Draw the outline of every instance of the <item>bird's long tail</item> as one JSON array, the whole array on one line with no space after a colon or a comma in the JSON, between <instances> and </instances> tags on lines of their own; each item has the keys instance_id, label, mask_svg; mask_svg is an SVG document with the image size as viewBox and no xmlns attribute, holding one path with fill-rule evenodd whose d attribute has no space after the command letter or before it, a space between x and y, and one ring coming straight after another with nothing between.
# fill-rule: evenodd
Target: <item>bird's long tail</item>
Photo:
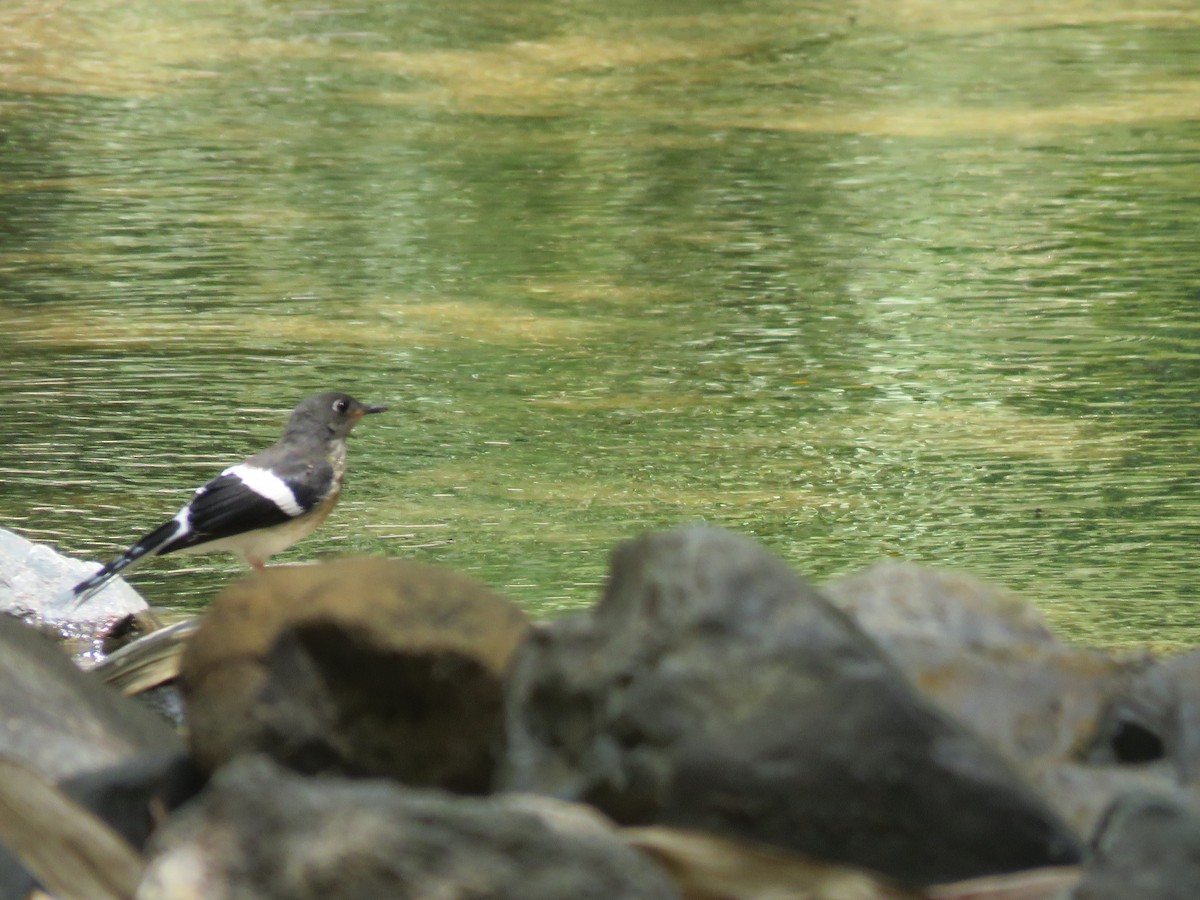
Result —
<instances>
[{"instance_id":1,"label":"bird's long tail","mask_svg":"<svg viewBox=\"0 0 1200 900\"><path fill-rule=\"evenodd\" d=\"M110 562L94 574L71 589L68 599L72 610L76 609L101 590L116 576L151 555L156 555L179 533L180 521L172 519L141 539L123 554Z\"/></svg>"}]
</instances>

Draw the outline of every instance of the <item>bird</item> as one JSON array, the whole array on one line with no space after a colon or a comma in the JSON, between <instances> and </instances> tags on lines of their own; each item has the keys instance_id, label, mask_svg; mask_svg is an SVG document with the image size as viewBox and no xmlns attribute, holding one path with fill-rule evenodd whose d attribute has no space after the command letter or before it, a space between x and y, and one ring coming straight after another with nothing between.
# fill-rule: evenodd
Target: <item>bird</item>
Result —
<instances>
[{"instance_id":1,"label":"bird","mask_svg":"<svg viewBox=\"0 0 1200 900\"><path fill-rule=\"evenodd\" d=\"M188 503L174 516L68 592L65 598L75 610L107 585L116 576L148 558L174 552L196 553L222 551L233 553L257 571L265 568L268 559L310 534L326 519L340 496L346 469L346 439L355 425L366 415L384 412L388 407L364 404L346 393L325 391L306 398L293 410L280 438L274 445L228 468L196 490Z\"/></svg>"}]
</instances>

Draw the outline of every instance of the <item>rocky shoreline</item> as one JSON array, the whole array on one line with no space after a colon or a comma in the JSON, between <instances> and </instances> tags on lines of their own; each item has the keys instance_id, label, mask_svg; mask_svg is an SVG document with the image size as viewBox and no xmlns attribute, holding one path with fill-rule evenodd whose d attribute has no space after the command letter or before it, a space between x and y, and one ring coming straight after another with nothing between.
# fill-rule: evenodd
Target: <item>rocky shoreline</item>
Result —
<instances>
[{"instance_id":1,"label":"rocky shoreline","mask_svg":"<svg viewBox=\"0 0 1200 900\"><path fill-rule=\"evenodd\" d=\"M407 561L361 558L267 570L228 587L200 620L134 643L93 672L74 664L47 632L79 634L87 629L43 602L55 577L42 548L27 544L39 572L9 555L0 603L24 618L0 617L0 845L0 897L26 897L39 887L61 898L732 898L983 898L1087 900L1200 896L1200 834L1195 777L1200 759L1200 652L1161 657L1070 646L1055 636L1032 604L967 576L886 562L817 590L754 541L718 529L692 527L648 535L616 548L605 594L591 610L532 624L512 601L460 573ZM180 660L177 679L137 677L138 659ZM93 623L102 634L138 610L104 610Z\"/></svg>"}]
</instances>

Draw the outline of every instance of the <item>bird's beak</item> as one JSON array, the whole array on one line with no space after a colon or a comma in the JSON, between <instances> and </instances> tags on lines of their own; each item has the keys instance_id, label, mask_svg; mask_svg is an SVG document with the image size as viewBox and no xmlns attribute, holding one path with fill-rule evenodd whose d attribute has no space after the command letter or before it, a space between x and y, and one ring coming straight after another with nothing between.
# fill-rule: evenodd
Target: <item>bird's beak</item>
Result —
<instances>
[{"instance_id":1,"label":"bird's beak","mask_svg":"<svg viewBox=\"0 0 1200 900\"><path fill-rule=\"evenodd\" d=\"M387 406L375 405L369 406L360 404L352 414L351 424L356 424L368 414L379 413L387 410Z\"/></svg>"}]
</instances>

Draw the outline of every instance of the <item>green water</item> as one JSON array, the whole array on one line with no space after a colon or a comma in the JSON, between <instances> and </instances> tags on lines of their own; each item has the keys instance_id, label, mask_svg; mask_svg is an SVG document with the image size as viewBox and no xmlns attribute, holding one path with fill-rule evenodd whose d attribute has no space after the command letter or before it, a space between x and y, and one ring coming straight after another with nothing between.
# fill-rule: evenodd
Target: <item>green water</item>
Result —
<instances>
[{"instance_id":1,"label":"green water","mask_svg":"<svg viewBox=\"0 0 1200 900\"><path fill-rule=\"evenodd\" d=\"M1066 636L1099 643L1195 644L1200 406L1200 12L1187 3L1088 2L1060 11L1029 3L666 3L592 2L300 3L14 0L0 15L0 523L84 557L107 558L174 513L198 483L275 439L288 409L309 392L337 387L391 408L352 437L348 492L329 523L277 562L351 553L409 556L471 572L541 615L589 604L597 595L612 544L647 529L700 520L754 535L809 577L823 581L887 556L964 569L1025 592ZM229 556L157 559L132 578L153 602L197 608L239 571Z\"/></svg>"}]
</instances>

